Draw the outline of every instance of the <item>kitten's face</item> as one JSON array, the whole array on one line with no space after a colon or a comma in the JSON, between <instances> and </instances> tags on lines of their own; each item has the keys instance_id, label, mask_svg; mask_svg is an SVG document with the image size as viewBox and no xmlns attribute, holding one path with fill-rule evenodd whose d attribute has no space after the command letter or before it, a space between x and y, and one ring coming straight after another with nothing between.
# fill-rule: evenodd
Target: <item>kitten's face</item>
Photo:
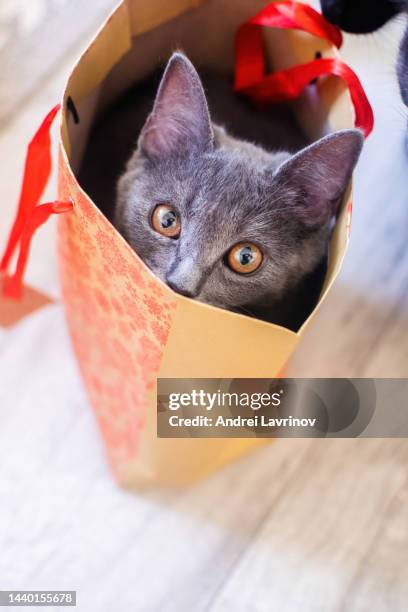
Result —
<instances>
[{"instance_id":1,"label":"kitten's face","mask_svg":"<svg viewBox=\"0 0 408 612\"><path fill-rule=\"evenodd\" d=\"M305 230L296 222L292 223L286 212L286 201L292 194L290 187L274 192L267 169L259 169L244 156L221 149L193 158L190 163L155 164L144 161L128 185L127 197L133 203L122 229L131 245L153 271L178 292L221 307L231 308L257 301L264 295L281 295L288 281L288 274L298 274L298 268L303 265L297 255L304 250L298 248L297 239L302 240Z\"/></svg>"},{"instance_id":2,"label":"kitten's face","mask_svg":"<svg viewBox=\"0 0 408 612\"><path fill-rule=\"evenodd\" d=\"M184 56L176 54L170 62L160 88L153 112L147 122L140 138L139 145L118 185L116 225L135 250L157 276L179 293L227 309L248 311L262 304L271 306L318 264L327 251L331 223L361 149L362 137L358 131L352 130L331 136L292 157L288 154L269 154L253 146L232 139L211 125L204 94L197 73Z\"/></svg>"}]
</instances>

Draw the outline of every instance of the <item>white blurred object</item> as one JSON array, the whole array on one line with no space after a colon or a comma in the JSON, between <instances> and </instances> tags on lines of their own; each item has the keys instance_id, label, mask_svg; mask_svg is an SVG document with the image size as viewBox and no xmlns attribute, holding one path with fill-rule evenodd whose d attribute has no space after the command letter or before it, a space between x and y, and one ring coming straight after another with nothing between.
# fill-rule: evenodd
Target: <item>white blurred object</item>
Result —
<instances>
[{"instance_id":1,"label":"white blurred object","mask_svg":"<svg viewBox=\"0 0 408 612\"><path fill-rule=\"evenodd\" d=\"M0 0L0 70L1 74L0 93L0 124L10 117L24 99L34 92L36 88L73 46L84 37L90 37L103 22L117 3L116 0L101 0L85 3L79 0L9 0Z\"/></svg>"},{"instance_id":2,"label":"white blurred object","mask_svg":"<svg viewBox=\"0 0 408 612\"><path fill-rule=\"evenodd\" d=\"M4 0L0 6L0 22L7 24L7 21L13 21L17 23L18 32L25 33L30 32L36 28L42 21L53 4L52 0L32 0L28 3L24 0Z\"/></svg>"}]
</instances>

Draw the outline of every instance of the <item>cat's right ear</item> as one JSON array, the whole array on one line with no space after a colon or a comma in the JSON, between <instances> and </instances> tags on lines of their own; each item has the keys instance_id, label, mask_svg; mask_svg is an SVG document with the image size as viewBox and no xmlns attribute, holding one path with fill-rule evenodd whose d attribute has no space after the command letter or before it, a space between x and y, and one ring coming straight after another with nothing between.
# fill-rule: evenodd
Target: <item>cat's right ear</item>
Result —
<instances>
[{"instance_id":1,"label":"cat's right ear","mask_svg":"<svg viewBox=\"0 0 408 612\"><path fill-rule=\"evenodd\" d=\"M336 215L340 204L360 155L364 140L362 132L353 128L333 133L323 138L302 150L283 163L276 172L276 180L294 192L290 205L293 214L306 225L311 227L322 225Z\"/></svg>"},{"instance_id":2,"label":"cat's right ear","mask_svg":"<svg viewBox=\"0 0 408 612\"><path fill-rule=\"evenodd\" d=\"M139 141L139 146L142 152L148 157L155 160L165 159L169 157L183 157L202 152L206 152L214 146L214 136L205 94L198 74L194 67L187 57L178 52L173 54L167 66L159 88L152 112L148 118L142 131Z\"/></svg>"}]
</instances>

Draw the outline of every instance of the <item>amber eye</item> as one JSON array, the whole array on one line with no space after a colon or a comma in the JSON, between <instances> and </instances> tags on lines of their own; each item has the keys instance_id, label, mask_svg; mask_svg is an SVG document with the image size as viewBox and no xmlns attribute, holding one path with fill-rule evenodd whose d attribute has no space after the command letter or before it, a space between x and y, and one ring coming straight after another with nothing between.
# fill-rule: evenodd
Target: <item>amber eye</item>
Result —
<instances>
[{"instance_id":1,"label":"amber eye","mask_svg":"<svg viewBox=\"0 0 408 612\"><path fill-rule=\"evenodd\" d=\"M227 259L229 267L234 271L240 274L248 274L257 270L261 265L263 257L261 250L255 245L251 243L240 243L236 245L228 252Z\"/></svg>"},{"instance_id":2,"label":"amber eye","mask_svg":"<svg viewBox=\"0 0 408 612\"><path fill-rule=\"evenodd\" d=\"M161 204L154 209L152 216L152 225L155 231L156 231L162 235L172 238L178 238L181 230L181 224L179 216L175 209L171 205Z\"/></svg>"}]
</instances>

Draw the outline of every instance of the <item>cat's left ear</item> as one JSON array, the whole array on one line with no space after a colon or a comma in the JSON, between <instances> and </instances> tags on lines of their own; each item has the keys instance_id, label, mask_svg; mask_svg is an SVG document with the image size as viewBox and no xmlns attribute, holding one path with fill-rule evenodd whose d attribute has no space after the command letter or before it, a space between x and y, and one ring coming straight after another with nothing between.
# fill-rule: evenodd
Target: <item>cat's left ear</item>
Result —
<instances>
[{"instance_id":1,"label":"cat's left ear","mask_svg":"<svg viewBox=\"0 0 408 612\"><path fill-rule=\"evenodd\" d=\"M152 112L148 118L142 131L139 143L140 148L149 158L158 159L164 159L170 156L184 156L204 152L213 147L214 136L205 94L200 78L193 65L184 54L178 52L173 54L167 66L161 82L159 88Z\"/></svg>"},{"instance_id":2,"label":"cat's left ear","mask_svg":"<svg viewBox=\"0 0 408 612\"><path fill-rule=\"evenodd\" d=\"M359 130L351 129L337 132L325 137L296 154L283 163L278 169L275 176L279 182L289 188L294 189L294 199L292 204L295 213L306 226L317 226L326 222L336 214L360 155L364 140L363 135Z\"/></svg>"}]
</instances>

